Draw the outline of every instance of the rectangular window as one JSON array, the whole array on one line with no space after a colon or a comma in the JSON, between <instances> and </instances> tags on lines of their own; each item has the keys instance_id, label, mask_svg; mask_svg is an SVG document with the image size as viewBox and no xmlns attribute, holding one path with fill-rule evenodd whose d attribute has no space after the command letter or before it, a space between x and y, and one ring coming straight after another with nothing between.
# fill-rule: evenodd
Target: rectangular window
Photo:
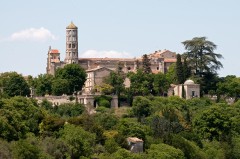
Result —
<instances>
[{"instance_id":1,"label":"rectangular window","mask_svg":"<svg viewBox=\"0 0 240 159\"><path fill-rule=\"evenodd\" d=\"M192 97L195 97L195 91L192 91Z\"/></svg>"}]
</instances>

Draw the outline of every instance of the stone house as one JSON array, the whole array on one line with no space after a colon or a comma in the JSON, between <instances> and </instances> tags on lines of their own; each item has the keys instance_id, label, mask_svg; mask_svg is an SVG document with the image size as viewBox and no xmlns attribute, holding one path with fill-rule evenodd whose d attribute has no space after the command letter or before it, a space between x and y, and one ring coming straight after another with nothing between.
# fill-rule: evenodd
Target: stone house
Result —
<instances>
[{"instance_id":1,"label":"stone house","mask_svg":"<svg viewBox=\"0 0 240 159\"><path fill-rule=\"evenodd\" d=\"M139 153L143 152L143 142L144 144L143 140L136 137L128 137L127 140L128 144L130 147L130 151L134 153Z\"/></svg>"}]
</instances>

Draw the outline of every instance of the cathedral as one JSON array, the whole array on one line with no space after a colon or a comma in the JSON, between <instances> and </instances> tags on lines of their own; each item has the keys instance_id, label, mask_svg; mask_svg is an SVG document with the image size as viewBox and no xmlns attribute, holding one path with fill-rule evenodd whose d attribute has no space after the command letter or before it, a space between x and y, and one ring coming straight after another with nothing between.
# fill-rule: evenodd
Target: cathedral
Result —
<instances>
[{"instance_id":1,"label":"cathedral","mask_svg":"<svg viewBox=\"0 0 240 159\"><path fill-rule=\"evenodd\" d=\"M64 61L60 61L60 54L59 50L49 47L47 60L47 65L46 70L47 74L51 74L54 75L57 68L65 67L63 65L75 63L79 65L86 70L87 76L87 80L85 84L85 92L91 92L95 85L100 84L102 81L103 77L108 75L112 71L116 69L119 63L121 63L123 67L123 70L125 73L130 72L135 72L139 66L140 68L142 64L142 57L136 58L113 58L109 57L101 58L78 58L78 28L72 21L66 28L66 52ZM159 72L166 73L169 68L171 64L176 62L176 53L168 50L159 50L152 53L147 54L150 60L151 64L151 69L154 74Z\"/></svg>"},{"instance_id":2,"label":"cathedral","mask_svg":"<svg viewBox=\"0 0 240 159\"><path fill-rule=\"evenodd\" d=\"M52 74L54 75L56 70L58 67L62 67L67 64L75 63L80 65L80 66L86 70L97 69L95 68L105 67L112 70L115 70L117 65L119 62L123 64L124 68L123 67L124 72L136 71L137 66L138 62L141 66L142 57L136 58L113 58L109 57L101 58L79 58L78 55L78 27L73 24L75 23L71 22L66 28L66 52L64 61L60 61L60 54L59 50L50 48L49 46L47 61L47 66L46 70L47 74ZM153 53L147 54L150 59L152 72L155 73L161 72L166 73L168 69L171 64L176 62L176 53L168 50L158 50Z\"/></svg>"}]
</instances>

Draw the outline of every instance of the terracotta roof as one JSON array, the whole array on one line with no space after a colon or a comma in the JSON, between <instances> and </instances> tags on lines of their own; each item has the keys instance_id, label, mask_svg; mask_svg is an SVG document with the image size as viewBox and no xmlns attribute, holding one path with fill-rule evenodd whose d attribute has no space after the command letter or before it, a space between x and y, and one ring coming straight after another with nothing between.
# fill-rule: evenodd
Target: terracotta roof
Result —
<instances>
[{"instance_id":1,"label":"terracotta roof","mask_svg":"<svg viewBox=\"0 0 240 159\"><path fill-rule=\"evenodd\" d=\"M74 24L72 21L66 28L67 29L78 29Z\"/></svg>"},{"instance_id":2,"label":"terracotta roof","mask_svg":"<svg viewBox=\"0 0 240 159\"><path fill-rule=\"evenodd\" d=\"M151 53L147 56L152 57L159 57L160 58L162 54L170 52L171 53L177 54L174 52L172 52L168 50L164 49L165 50L160 50L153 52L155 53Z\"/></svg>"},{"instance_id":3,"label":"terracotta roof","mask_svg":"<svg viewBox=\"0 0 240 159\"><path fill-rule=\"evenodd\" d=\"M60 53L59 50L55 49L51 49L50 52L51 53L55 53L53 54L57 53L56 54Z\"/></svg>"},{"instance_id":4,"label":"terracotta roof","mask_svg":"<svg viewBox=\"0 0 240 159\"><path fill-rule=\"evenodd\" d=\"M164 62L176 62L176 59L164 59Z\"/></svg>"}]
</instances>

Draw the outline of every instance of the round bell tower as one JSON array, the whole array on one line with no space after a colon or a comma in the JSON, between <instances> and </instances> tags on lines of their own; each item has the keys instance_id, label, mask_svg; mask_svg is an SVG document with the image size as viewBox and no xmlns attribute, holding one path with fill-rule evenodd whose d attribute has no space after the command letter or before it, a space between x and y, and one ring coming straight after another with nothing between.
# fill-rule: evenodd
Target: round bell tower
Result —
<instances>
[{"instance_id":1,"label":"round bell tower","mask_svg":"<svg viewBox=\"0 0 240 159\"><path fill-rule=\"evenodd\" d=\"M72 21L66 28L66 54L64 62L67 64L78 63L78 29L74 24Z\"/></svg>"}]
</instances>

